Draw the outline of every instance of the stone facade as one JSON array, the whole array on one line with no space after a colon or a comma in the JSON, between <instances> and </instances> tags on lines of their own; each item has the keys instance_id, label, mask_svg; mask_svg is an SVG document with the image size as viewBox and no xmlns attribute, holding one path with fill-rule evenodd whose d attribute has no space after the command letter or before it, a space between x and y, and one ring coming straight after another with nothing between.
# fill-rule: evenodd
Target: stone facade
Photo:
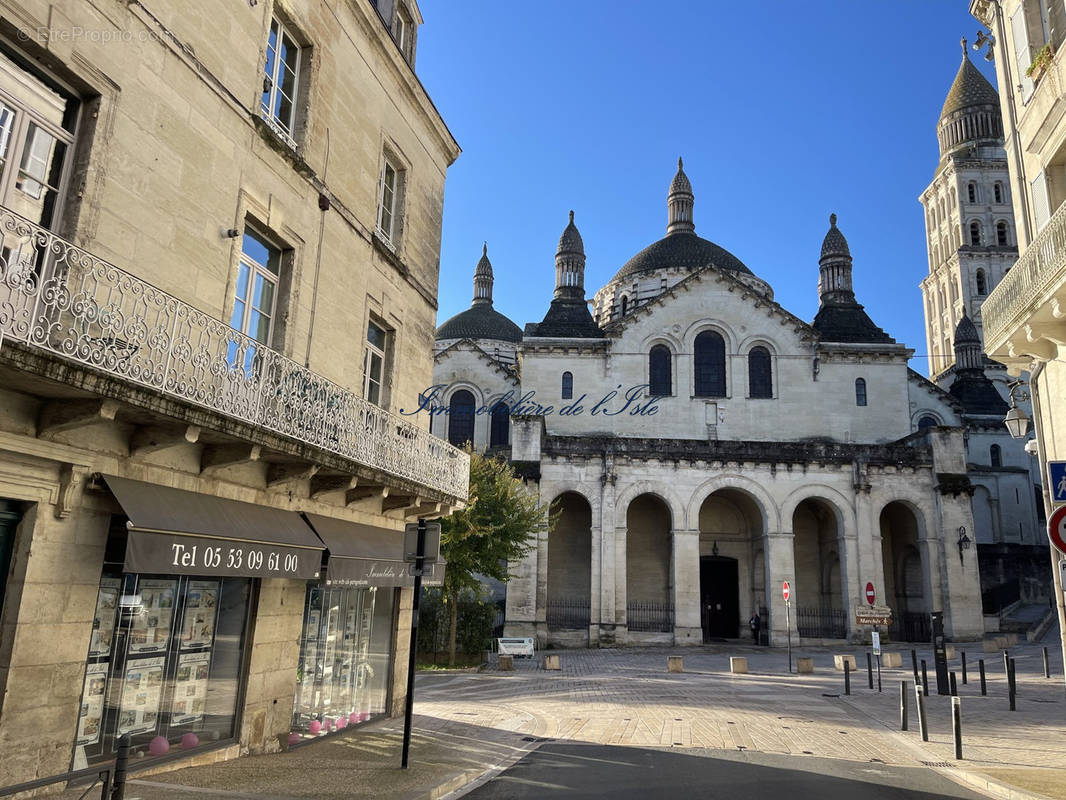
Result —
<instances>
[{"instance_id":1,"label":"stone facade","mask_svg":"<svg viewBox=\"0 0 1066 800\"><path fill-rule=\"evenodd\" d=\"M441 516L466 500L465 484L450 483L442 459L465 481L466 457L430 439L427 421L398 417L400 398L415 396L430 378L445 173L460 150L414 72L414 39L421 16L414 1L330 3L290 0L221 4L212 2L0 2L0 101L15 109L10 147L45 147L47 165L16 181L4 172L0 345L0 496L9 527L0 528L0 567L5 577L0 615L0 786L70 770L98 590L114 517L125 513L100 475L395 531L417 516ZM198 756L202 760L285 748L290 738L308 580L251 578L234 735ZM389 713L403 708L411 589L392 588ZM98 284L79 303L65 304L79 269L91 267ZM267 426L245 411L281 401L280 417ZM342 444L355 429L372 450ZM147 353L166 349L166 364L147 365Z\"/></svg>"}]
</instances>

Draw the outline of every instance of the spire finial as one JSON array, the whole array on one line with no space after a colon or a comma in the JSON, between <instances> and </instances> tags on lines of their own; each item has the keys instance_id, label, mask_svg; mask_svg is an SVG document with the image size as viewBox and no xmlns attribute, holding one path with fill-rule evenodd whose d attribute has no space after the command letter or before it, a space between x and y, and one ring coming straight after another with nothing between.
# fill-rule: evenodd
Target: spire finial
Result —
<instances>
[{"instance_id":1,"label":"spire finial","mask_svg":"<svg viewBox=\"0 0 1066 800\"><path fill-rule=\"evenodd\" d=\"M679 170L683 169L683 161L682 157L679 156L678 163L678 168Z\"/></svg>"},{"instance_id":2,"label":"spire finial","mask_svg":"<svg viewBox=\"0 0 1066 800\"><path fill-rule=\"evenodd\" d=\"M487 256L487 241L483 241L483 256Z\"/></svg>"},{"instance_id":3,"label":"spire finial","mask_svg":"<svg viewBox=\"0 0 1066 800\"><path fill-rule=\"evenodd\" d=\"M569 221L572 225L574 221L574 211L570 209L569 214Z\"/></svg>"},{"instance_id":4,"label":"spire finial","mask_svg":"<svg viewBox=\"0 0 1066 800\"><path fill-rule=\"evenodd\" d=\"M831 213L829 219L831 227L835 227L836 225L837 220L837 216L835 213Z\"/></svg>"},{"instance_id":5,"label":"spire finial","mask_svg":"<svg viewBox=\"0 0 1066 800\"><path fill-rule=\"evenodd\" d=\"M966 58L967 54L967 40L964 36L960 40L963 57Z\"/></svg>"}]
</instances>

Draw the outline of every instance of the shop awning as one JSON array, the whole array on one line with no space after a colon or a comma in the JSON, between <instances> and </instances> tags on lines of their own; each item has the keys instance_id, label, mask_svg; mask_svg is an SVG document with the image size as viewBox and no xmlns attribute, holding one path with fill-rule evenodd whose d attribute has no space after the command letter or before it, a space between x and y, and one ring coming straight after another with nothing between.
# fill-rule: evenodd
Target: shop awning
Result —
<instances>
[{"instance_id":1,"label":"shop awning","mask_svg":"<svg viewBox=\"0 0 1066 800\"><path fill-rule=\"evenodd\" d=\"M326 583L353 586L414 586L413 564L404 561L403 532L394 530L306 513L305 517L326 546L329 554L326 573ZM442 559L432 565L426 564L423 585L433 586L442 584L445 565Z\"/></svg>"},{"instance_id":2,"label":"shop awning","mask_svg":"<svg viewBox=\"0 0 1066 800\"><path fill-rule=\"evenodd\" d=\"M246 577L317 578L321 571L323 545L297 513L113 476L102 476L129 519L125 561L126 572Z\"/></svg>"}]
</instances>

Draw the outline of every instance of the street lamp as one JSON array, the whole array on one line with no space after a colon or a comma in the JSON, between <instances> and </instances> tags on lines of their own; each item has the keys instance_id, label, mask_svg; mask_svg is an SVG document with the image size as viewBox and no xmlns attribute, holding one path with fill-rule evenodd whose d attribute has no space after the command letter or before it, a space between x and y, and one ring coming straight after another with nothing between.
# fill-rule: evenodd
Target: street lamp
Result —
<instances>
[{"instance_id":1,"label":"street lamp","mask_svg":"<svg viewBox=\"0 0 1066 800\"><path fill-rule=\"evenodd\" d=\"M1022 381L1015 381L1010 384L1010 398L1011 406L1005 417L1004 423L1013 439L1019 439L1024 438L1028 431L1030 419L1022 410L1017 407L1017 399L1028 400L1030 395L1020 389Z\"/></svg>"},{"instance_id":2,"label":"street lamp","mask_svg":"<svg viewBox=\"0 0 1066 800\"><path fill-rule=\"evenodd\" d=\"M960 556L960 561L963 561L963 555L965 550L969 549L971 542L970 538L967 535L967 530L965 526L960 526L958 529L959 538L957 543Z\"/></svg>"}]
</instances>

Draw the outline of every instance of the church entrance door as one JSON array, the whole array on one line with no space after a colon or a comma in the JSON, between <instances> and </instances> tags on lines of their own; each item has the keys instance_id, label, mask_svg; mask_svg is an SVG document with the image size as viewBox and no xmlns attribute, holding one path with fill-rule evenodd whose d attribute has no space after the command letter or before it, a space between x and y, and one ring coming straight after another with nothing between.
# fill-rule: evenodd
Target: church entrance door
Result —
<instances>
[{"instance_id":1,"label":"church entrance door","mask_svg":"<svg viewBox=\"0 0 1066 800\"><path fill-rule=\"evenodd\" d=\"M717 638L737 638L739 634L739 612L738 563L736 559L718 556L705 556L700 558L700 587L703 636L705 641Z\"/></svg>"}]
</instances>

